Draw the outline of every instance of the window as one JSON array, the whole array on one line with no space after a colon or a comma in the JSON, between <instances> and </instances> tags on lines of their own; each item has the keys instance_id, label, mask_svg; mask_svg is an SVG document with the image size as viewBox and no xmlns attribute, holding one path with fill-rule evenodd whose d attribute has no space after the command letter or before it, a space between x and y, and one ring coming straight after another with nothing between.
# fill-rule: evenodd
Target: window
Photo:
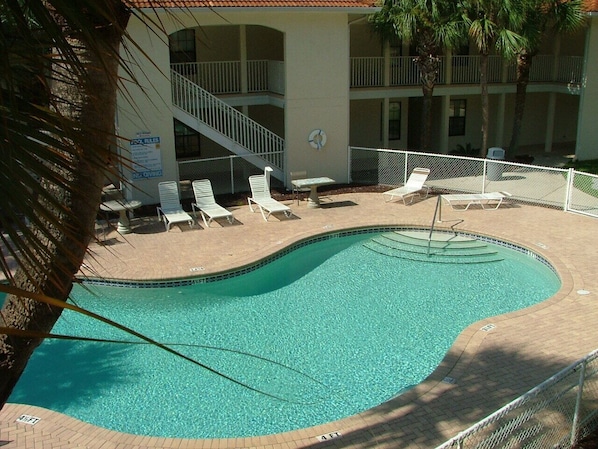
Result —
<instances>
[{"instance_id":1,"label":"window","mask_svg":"<svg viewBox=\"0 0 598 449\"><path fill-rule=\"evenodd\" d=\"M200 134L182 123L175 119L174 121L175 141L175 146L176 158L179 159L193 157L200 157Z\"/></svg>"},{"instance_id":2,"label":"window","mask_svg":"<svg viewBox=\"0 0 598 449\"><path fill-rule=\"evenodd\" d=\"M401 103L397 101L390 101L389 105L388 126L389 140L399 140L401 137Z\"/></svg>"},{"instance_id":3,"label":"window","mask_svg":"<svg viewBox=\"0 0 598 449\"><path fill-rule=\"evenodd\" d=\"M186 29L174 33L169 36L170 56L170 62L174 64L179 63L196 62L195 32L193 29Z\"/></svg>"},{"instance_id":4,"label":"window","mask_svg":"<svg viewBox=\"0 0 598 449\"><path fill-rule=\"evenodd\" d=\"M466 100L461 99L459 100L450 100L449 121L449 136L461 136L465 135L466 105Z\"/></svg>"}]
</instances>

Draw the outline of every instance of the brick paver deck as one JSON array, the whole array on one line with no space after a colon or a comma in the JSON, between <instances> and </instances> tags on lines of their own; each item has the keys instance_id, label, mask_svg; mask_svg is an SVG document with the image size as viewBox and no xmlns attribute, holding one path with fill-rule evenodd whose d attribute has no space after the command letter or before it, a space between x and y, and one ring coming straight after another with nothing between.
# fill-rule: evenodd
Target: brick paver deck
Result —
<instances>
[{"instance_id":1,"label":"brick paver deck","mask_svg":"<svg viewBox=\"0 0 598 449\"><path fill-rule=\"evenodd\" d=\"M447 228L456 223L456 229L494 236L529 248L541 254L556 267L562 280L562 287L555 296L538 305L513 313L480 321L464 330L435 372L421 384L398 398L355 416L316 427L276 435L242 439L200 440L156 438L128 435L99 428L51 411L26 405L7 404L0 413L0 446L7 448L88 448L109 449L174 448L296 448L300 447L381 448L433 448L598 347L598 308L596 304L598 289L596 238L598 234L598 220L558 210L515 204L494 211L470 210L460 213L444 207L443 222L436 227ZM349 193L335 196L320 209L308 209L304 201L299 205L288 202L297 215L289 219L273 217L266 223L259 213L251 213L246 205L232 208L237 220L234 225L213 224L212 228L175 226L167 234L162 224L151 218L133 219L134 233L122 236L113 232L107 235L105 245L92 244L83 272L88 275L135 280L173 278L218 272L252 263L296 241L316 234L360 226L383 225L430 226L437 200L433 196L409 206L400 203L385 203L380 193ZM23 413L42 418L34 425L15 422ZM318 442L316 436L338 432L340 437L326 443ZM480 330L486 324L496 325L491 331ZM454 384L442 382L448 376L454 379ZM579 290L587 290L591 294L581 295Z\"/></svg>"}]
</instances>

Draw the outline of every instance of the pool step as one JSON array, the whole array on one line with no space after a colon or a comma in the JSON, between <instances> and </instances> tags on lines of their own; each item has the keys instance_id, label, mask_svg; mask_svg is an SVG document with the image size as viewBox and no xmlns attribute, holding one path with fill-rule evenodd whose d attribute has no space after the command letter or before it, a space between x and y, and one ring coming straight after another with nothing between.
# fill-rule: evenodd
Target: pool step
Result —
<instances>
[{"instance_id":1,"label":"pool step","mask_svg":"<svg viewBox=\"0 0 598 449\"><path fill-rule=\"evenodd\" d=\"M397 231L387 233L374 237L364 244L364 246L378 253L393 257L397 257L411 260L433 262L463 264L496 262L502 260L497 251L485 243L472 238L445 233L433 233L429 242L429 232L421 231Z\"/></svg>"}]
</instances>

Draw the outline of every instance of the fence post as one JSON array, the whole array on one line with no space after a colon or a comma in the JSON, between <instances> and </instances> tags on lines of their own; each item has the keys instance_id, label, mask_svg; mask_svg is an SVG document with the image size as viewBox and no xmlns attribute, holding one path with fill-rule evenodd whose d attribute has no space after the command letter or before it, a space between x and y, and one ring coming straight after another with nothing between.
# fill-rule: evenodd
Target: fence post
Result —
<instances>
[{"instance_id":1,"label":"fence post","mask_svg":"<svg viewBox=\"0 0 598 449\"><path fill-rule=\"evenodd\" d=\"M487 171L487 165L488 163L486 159L484 159L483 166L482 180L481 193L484 194L485 192L485 183Z\"/></svg>"},{"instance_id":2,"label":"fence post","mask_svg":"<svg viewBox=\"0 0 598 449\"><path fill-rule=\"evenodd\" d=\"M568 211L570 208L571 201L571 197L573 190L574 173L574 169L573 168L569 168L567 174L566 192L565 195L563 211Z\"/></svg>"},{"instance_id":3,"label":"fence post","mask_svg":"<svg viewBox=\"0 0 598 449\"><path fill-rule=\"evenodd\" d=\"M585 381L585 375L587 362L587 358L583 363L581 367L578 386L578 390L572 424L571 432L570 447L573 447L577 442L579 434L579 428L581 403L583 398L583 389Z\"/></svg>"},{"instance_id":4,"label":"fence post","mask_svg":"<svg viewBox=\"0 0 598 449\"><path fill-rule=\"evenodd\" d=\"M347 168L347 177L348 183L352 183L352 178L351 174L352 170L352 147L348 145L347 150L348 159Z\"/></svg>"}]
</instances>

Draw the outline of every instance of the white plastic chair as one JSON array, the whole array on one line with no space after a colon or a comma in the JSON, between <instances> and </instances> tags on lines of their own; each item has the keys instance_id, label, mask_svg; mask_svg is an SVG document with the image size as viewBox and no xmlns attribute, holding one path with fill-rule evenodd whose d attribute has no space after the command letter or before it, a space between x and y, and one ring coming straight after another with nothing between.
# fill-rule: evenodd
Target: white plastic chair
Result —
<instances>
[{"instance_id":1,"label":"white plastic chair","mask_svg":"<svg viewBox=\"0 0 598 449\"><path fill-rule=\"evenodd\" d=\"M411 197L410 205L413 201L413 197L425 189L427 198L429 190L425 183L430 173L430 169L417 167L413 170L406 183L402 186L383 192L383 196L388 196L387 202L393 201L395 199L402 199L404 204L406 205L406 198Z\"/></svg>"},{"instance_id":2,"label":"white plastic chair","mask_svg":"<svg viewBox=\"0 0 598 449\"><path fill-rule=\"evenodd\" d=\"M169 231L172 224L186 222L193 228L194 220L187 212L183 210L180 199L177 181L165 181L159 183L158 186L160 201L160 206L157 207L158 218L163 221L167 231Z\"/></svg>"},{"instance_id":3,"label":"white plastic chair","mask_svg":"<svg viewBox=\"0 0 598 449\"><path fill-rule=\"evenodd\" d=\"M265 175L254 175L249 177L249 181L251 190L251 197L248 197L248 202L250 210L254 212L252 205L253 202L257 205L265 221L268 221L269 216L273 213L279 212L283 212L286 217L290 217L292 214L291 208L272 198L270 192L267 180Z\"/></svg>"},{"instance_id":4,"label":"white plastic chair","mask_svg":"<svg viewBox=\"0 0 598 449\"><path fill-rule=\"evenodd\" d=\"M226 218L231 225L234 221L233 214L225 208L218 204L215 200L210 179L194 180L192 184L195 200L192 206L193 211L196 216L196 209L198 209L202 217L204 223L208 228L210 222L218 218Z\"/></svg>"}]
</instances>

